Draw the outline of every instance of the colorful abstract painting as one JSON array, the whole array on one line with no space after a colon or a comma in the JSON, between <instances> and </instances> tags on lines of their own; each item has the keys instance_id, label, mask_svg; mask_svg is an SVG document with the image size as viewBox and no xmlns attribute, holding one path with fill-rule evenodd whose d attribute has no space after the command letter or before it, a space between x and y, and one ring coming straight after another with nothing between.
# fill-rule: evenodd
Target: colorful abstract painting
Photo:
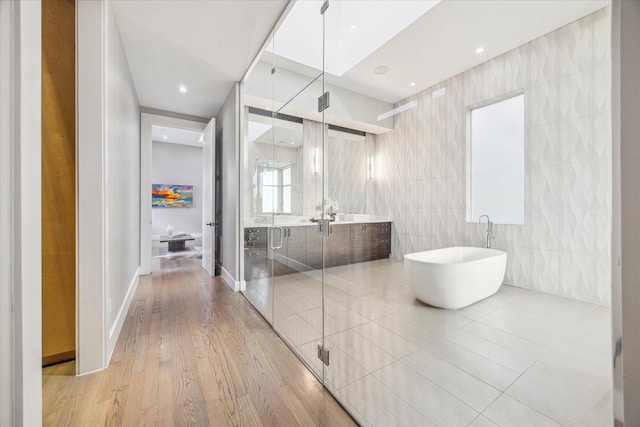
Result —
<instances>
[{"instance_id":1,"label":"colorful abstract painting","mask_svg":"<svg viewBox=\"0 0 640 427\"><path fill-rule=\"evenodd\" d=\"M152 207L193 207L193 185L178 185L156 184L152 184Z\"/></svg>"}]
</instances>

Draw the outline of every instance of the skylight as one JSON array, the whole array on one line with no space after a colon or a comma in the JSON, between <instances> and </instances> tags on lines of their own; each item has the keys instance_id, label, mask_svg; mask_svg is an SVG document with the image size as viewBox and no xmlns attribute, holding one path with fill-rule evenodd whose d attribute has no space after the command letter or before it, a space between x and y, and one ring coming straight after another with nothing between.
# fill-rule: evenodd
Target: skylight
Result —
<instances>
[{"instance_id":1,"label":"skylight","mask_svg":"<svg viewBox=\"0 0 640 427\"><path fill-rule=\"evenodd\" d=\"M439 3L439 0L363 0L361 1L331 1L329 8L325 13L326 55L325 71L336 76L341 76L374 52ZM322 18L320 11L323 0L298 0L292 8L267 50L272 53L274 44L277 55L318 70L322 70L323 41Z\"/></svg>"}]
</instances>

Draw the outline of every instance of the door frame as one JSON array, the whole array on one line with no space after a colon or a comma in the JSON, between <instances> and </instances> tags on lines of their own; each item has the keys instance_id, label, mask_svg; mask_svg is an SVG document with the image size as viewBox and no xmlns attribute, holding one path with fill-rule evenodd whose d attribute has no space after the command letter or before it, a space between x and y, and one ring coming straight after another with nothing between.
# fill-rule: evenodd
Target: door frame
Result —
<instances>
[{"instance_id":1,"label":"door frame","mask_svg":"<svg viewBox=\"0 0 640 427\"><path fill-rule=\"evenodd\" d=\"M42 424L41 305L41 234L40 230L41 216L41 2L0 2L0 85L3 95L0 100L0 190L8 201L0 206L0 228L3 238L0 242L0 425L30 426Z\"/></svg>"},{"instance_id":2,"label":"door frame","mask_svg":"<svg viewBox=\"0 0 640 427\"><path fill-rule=\"evenodd\" d=\"M140 165L141 169L140 184L140 275L144 275L151 274L152 248L152 227L151 223L152 219L151 195L152 151L152 126L156 125L159 126L174 127L192 130L203 131L208 121L205 121L185 119L144 112L141 112Z\"/></svg>"},{"instance_id":3,"label":"door frame","mask_svg":"<svg viewBox=\"0 0 640 427\"><path fill-rule=\"evenodd\" d=\"M203 132L202 155L202 221L201 225L202 235L202 249L201 253L202 257L202 268L211 277L216 276L216 258L217 252L216 243L218 234L217 231L220 225L216 216L218 190L216 187L216 174L218 158L217 153L217 149L222 144L217 144L216 119L212 118L207 124ZM205 247L205 240L213 247ZM210 215L205 215L205 212L210 213ZM210 127L210 135L207 134Z\"/></svg>"}]
</instances>

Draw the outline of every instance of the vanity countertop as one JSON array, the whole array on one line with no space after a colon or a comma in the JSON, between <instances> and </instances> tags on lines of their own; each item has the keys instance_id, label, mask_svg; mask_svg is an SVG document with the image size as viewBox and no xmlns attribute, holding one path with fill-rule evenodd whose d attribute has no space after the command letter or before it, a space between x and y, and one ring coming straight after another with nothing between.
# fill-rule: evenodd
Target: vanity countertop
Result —
<instances>
[{"instance_id":1,"label":"vanity countertop","mask_svg":"<svg viewBox=\"0 0 640 427\"><path fill-rule=\"evenodd\" d=\"M288 222L289 221L279 221L275 224L265 223L259 223L252 221L245 221L244 226L246 228L252 227L250 228L270 227L273 225L283 227L289 227L306 226L317 225L317 222L313 222L307 219L308 220L300 220ZM393 222L390 218L378 217L374 219L353 221L331 221L330 224L333 225L364 224L365 223L380 223Z\"/></svg>"}]
</instances>

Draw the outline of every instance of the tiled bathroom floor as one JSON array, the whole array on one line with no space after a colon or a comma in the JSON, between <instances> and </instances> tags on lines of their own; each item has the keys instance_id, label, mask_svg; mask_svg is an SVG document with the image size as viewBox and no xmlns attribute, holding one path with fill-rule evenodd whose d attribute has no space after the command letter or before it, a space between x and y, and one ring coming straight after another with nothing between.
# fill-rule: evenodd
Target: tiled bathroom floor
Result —
<instances>
[{"instance_id":1,"label":"tiled bathroom floor","mask_svg":"<svg viewBox=\"0 0 640 427\"><path fill-rule=\"evenodd\" d=\"M611 424L610 312L608 308L505 285L492 297L457 311L438 309L423 304L414 299L408 286L402 262L384 260L331 268L325 271L325 345L331 352L330 365L323 371L326 384L358 421L365 425L504 426L602 426ZM264 281L247 282L247 298L269 319L273 308L274 328L321 378L322 365L316 356L316 346L322 335L322 271L276 276L272 290Z\"/></svg>"}]
</instances>

